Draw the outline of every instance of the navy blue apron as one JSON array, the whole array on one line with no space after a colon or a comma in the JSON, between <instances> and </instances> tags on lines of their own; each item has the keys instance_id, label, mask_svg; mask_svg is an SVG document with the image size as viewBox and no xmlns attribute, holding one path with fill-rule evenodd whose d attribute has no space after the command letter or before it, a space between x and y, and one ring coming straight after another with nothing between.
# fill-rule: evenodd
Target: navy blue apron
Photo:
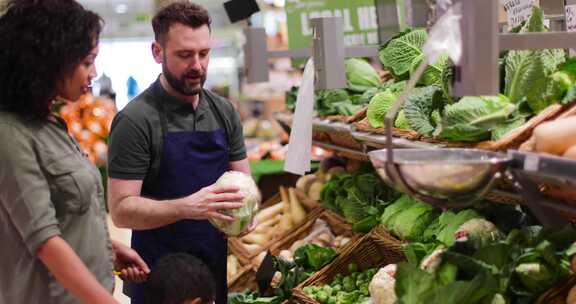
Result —
<instances>
[{"instance_id":1,"label":"navy blue apron","mask_svg":"<svg viewBox=\"0 0 576 304\"><path fill-rule=\"evenodd\" d=\"M158 173L152 186L143 191L142 196L160 200L167 200L185 197L198 191L204 187L211 185L224 173L229 170L229 148L227 135L224 129L220 129L213 131L190 131L168 132L164 103L159 101L159 112L163 138L163 146L161 152L161 162ZM216 295L216 304L225 304L227 299L226 271L227 249L227 243L224 234L211 225L208 220L182 220L173 224L157 229L133 231L132 236L132 247L139 253L149 266L153 266L158 259L168 253L185 252L192 254L201 259L208 265L215 279ZM144 303L143 292L143 284L132 284L131 293L132 303L139 304ZM209 96L205 99L224 127L223 118Z\"/></svg>"}]
</instances>

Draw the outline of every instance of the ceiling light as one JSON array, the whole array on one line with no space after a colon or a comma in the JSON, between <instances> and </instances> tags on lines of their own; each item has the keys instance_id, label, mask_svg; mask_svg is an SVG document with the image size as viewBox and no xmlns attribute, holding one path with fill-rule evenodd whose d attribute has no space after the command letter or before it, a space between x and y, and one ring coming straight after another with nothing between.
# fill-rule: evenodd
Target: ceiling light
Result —
<instances>
[{"instance_id":1,"label":"ceiling light","mask_svg":"<svg viewBox=\"0 0 576 304\"><path fill-rule=\"evenodd\" d=\"M127 13L128 9L128 6L125 4L117 4L115 8L115 12L118 14L123 14Z\"/></svg>"}]
</instances>

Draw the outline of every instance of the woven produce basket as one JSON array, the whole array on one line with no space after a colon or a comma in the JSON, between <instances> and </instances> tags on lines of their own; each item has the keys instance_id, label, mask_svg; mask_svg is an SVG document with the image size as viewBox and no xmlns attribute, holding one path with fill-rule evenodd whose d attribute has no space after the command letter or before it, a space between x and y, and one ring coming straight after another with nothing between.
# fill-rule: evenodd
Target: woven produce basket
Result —
<instances>
[{"instance_id":1,"label":"woven produce basket","mask_svg":"<svg viewBox=\"0 0 576 304\"><path fill-rule=\"evenodd\" d=\"M476 143L454 142L426 137L413 131L398 129L393 129L393 136L403 138L410 140L443 145L447 147L460 148L475 148L493 151L505 151L509 149L517 149L523 143L530 138L535 127L546 121L556 118L569 109L574 105L563 106L556 104L550 106L537 115L532 118L522 126L508 133L498 141L488 141ZM379 134L385 134L385 128L372 128L366 119L356 123L357 130Z\"/></svg>"},{"instance_id":2,"label":"woven produce basket","mask_svg":"<svg viewBox=\"0 0 576 304\"><path fill-rule=\"evenodd\" d=\"M328 135L331 143L339 146L359 151L361 151L363 147L361 143L356 140L352 135L350 131L343 131L339 132L329 132Z\"/></svg>"},{"instance_id":3,"label":"woven produce basket","mask_svg":"<svg viewBox=\"0 0 576 304\"><path fill-rule=\"evenodd\" d=\"M333 122L340 122L342 123L349 124L360 121L366 117L367 109L367 107L365 107L353 115L352 116L334 115L325 117L325 120L326 119Z\"/></svg>"},{"instance_id":4,"label":"woven produce basket","mask_svg":"<svg viewBox=\"0 0 576 304\"><path fill-rule=\"evenodd\" d=\"M301 227L301 225L297 225L299 226L294 227L288 231L281 235L279 235L269 241L265 244L258 250L252 252L248 251L244 245L239 239L235 238L230 238L229 240L230 250L240 259L251 262L263 252L269 250L271 246L279 240L292 233ZM315 218L322 210L321 208L317 208L309 211L306 216L302 223L307 223L311 218Z\"/></svg>"},{"instance_id":5,"label":"woven produce basket","mask_svg":"<svg viewBox=\"0 0 576 304\"><path fill-rule=\"evenodd\" d=\"M248 264L248 265L241 269L240 272L229 281L227 283L229 293L230 292L242 292L246 290L250 290L254 291L257 290L256 273L252 266L253 265Z\"/></svg>"},{"instance_id":6,"label":"woven produce basket","mask_svg":"<svg viewBox=\"0 0 576 304\"><path fill-rule=\"evenodd\" d=\"M567 297L570 291L576 284L576 275L572 275L567 278L558 283L558 284L549 290L539 297L537 304L573 304L571 303L567 303Z\"/></svg>"},{"instance_id":7,"label":"woven produce basket","mask_svg":"<svg viewBox=\"0 0 576 304\"><path fill-rule=\"evenodd\" d=\"M360 237L360 234L354 233L350 224L347 223L341 218L329 210L324 210L317 214L319 215L315 218L310 218L308 222L303 224L300 228L290 234L279 240L270 248L273 255L278 255L282 250L290 248L296 241L303 239L311 232L315 222L319 219L321 219L325 221L332 232L336 236L340 235L351 238L351 242ZM344 248L343 246L340 250Z\"/></svg>"},{"instance_id":8,"label":"woven produce basket","mask_svg":"<svg viewBox=\"0 0 576 304\"><path fill-rule=\"evenodd\" d=\"M347 273L347 268L350 263L356 263L361 271L374 267L382 267L387 265L405 260L401 243L391 237L388 239L385 238L385 232L377 229L355 241L344 249L336 259L294 289L293 295L296 303L302 303L319 304L318 302L309 297L304 293L303 288L307 286L321 286L330 283L338 273Z\"/></svg>"}]
</instances>

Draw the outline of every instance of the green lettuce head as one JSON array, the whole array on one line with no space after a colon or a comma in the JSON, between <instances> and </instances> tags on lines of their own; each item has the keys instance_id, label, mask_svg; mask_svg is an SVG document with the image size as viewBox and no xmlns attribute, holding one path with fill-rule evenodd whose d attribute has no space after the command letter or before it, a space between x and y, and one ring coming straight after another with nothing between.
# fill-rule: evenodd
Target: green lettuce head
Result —
<instances>
[{"instance_id":1,"label":"green lettuce head","mask_svg":"<svg viewBox=\"0 0 576 304\"><path fill-rule=\"evenodd\" d=\"M241 172L235 171L228 171L221 176L216 182L215 185L220 186L236 186L240 188L239 193L244 196L243 203L243 207L236 209L219 210L220 213L231 216L235 218L234 222L229 222L217 219L211 218L210 221L213 225L226 234L230 236L237 236L246 231L252 222L255 215L256 215L261 198L260 193L253 179L249 176Z\"/></svg>"}]
</instances>

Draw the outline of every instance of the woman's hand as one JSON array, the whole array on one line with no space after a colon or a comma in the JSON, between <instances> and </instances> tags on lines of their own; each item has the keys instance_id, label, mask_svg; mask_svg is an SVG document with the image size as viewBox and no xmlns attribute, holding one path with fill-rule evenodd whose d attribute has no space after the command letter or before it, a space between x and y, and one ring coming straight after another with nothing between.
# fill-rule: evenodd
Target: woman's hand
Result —
<instances>
[{"instance_id":1,"label":"woman's hand","mask_svg":"<svg viewBox=\"0 0 576 304\"><path fill-rule=\"evenodd\" d=\"M117 241L112 240L114 255L114 267L119 276L122 280L140 283L146 281L151 269L148 266L135 250Z\"/></svg>"}]
</instances>

